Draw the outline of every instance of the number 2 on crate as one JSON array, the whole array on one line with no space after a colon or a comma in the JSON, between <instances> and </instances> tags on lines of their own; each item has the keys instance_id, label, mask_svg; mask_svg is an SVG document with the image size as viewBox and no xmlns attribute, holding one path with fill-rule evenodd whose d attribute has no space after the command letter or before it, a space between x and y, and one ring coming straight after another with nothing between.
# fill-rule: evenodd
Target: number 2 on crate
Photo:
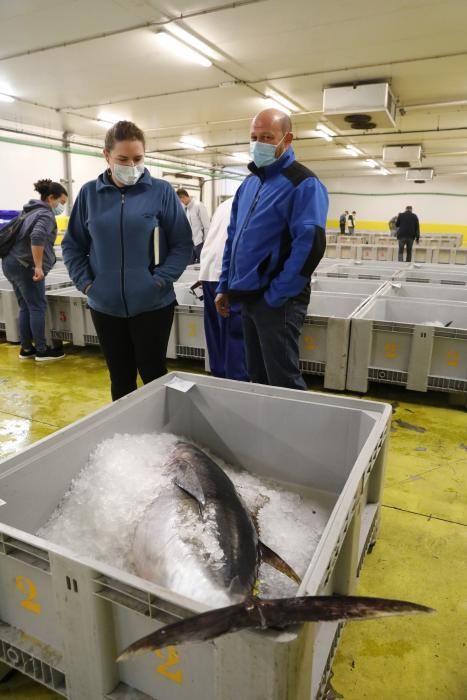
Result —
<instances>
[{"instance_id":1,"label":"number 2 on crate","mask_svg":"<svg viewBox=\"0 0 467 700\"><path fill-rule=\"evenodd\" d=\"M41 614L41 606L39 602L37 602L37 589L32 580L23 576L16 576L15 583L17 588L25 597L20 603L21 606L27 610L36 614Z\"/></svg>"},{"instance_id":2,"label":"number 2 on crate","mask_svg":"<svg viewBox=\"0 0 467 700\"><path fill-rule=\"evenodd\" d=\"M156 650L154 653L157 657L163 660L162 664L156 666L156 672L168 679L176 683L181 684L183 681L183 674L182 670L174 670L174 668L180 664L180 661L177 650L175 646L168 646L167 649L161 650Z\"/></svg>"}]
</instances>

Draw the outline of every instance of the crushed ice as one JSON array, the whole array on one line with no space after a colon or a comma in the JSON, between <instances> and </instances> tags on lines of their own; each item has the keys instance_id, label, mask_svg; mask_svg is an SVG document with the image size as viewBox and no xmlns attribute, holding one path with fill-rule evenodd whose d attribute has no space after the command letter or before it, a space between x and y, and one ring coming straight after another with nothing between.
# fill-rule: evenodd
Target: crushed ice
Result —
<instances>
[{"instance_id":1,"label":"crushed ice","mask_svg":"<svg viewBox=\"0 0 467 700\"><path fill-rule=\"evenodd\" d=\"M180 437L168 433L138 435L118 434L101 442L90 455L89 462L71 484L69 489L47 523L36 533L41 537L68 548L77 554L87 556L134 574L133 543L136 529L149 505L170 484L171 476L167 463L169 454ZM209 451L205 450L230 477L247 508L256 516L261 540L284 558L300 576L304 575L332 510L335 498L318 492L312 493L298 487L254 475L227 465ZM210 567L220 566L222 554L212 521L206 517L204 524L190 508L186 514L174 513L173 517L181 532L190 533L192 540L204 549ZM266 564L262 564L259 573L259 594L263 597L277 597L295 594L297 587L295 583Z\"/></svg>"}]
</instances>

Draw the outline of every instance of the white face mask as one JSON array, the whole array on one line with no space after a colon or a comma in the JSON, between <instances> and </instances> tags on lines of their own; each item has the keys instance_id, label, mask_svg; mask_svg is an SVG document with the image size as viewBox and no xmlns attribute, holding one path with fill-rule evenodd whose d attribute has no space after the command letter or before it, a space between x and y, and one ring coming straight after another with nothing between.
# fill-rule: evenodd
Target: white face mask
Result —
<instances>
[{"instance_id":1,"label":"white face mask","mask_svg":"<svg viewBox=\"0 0 467 700\"><path fill-rule=\"evenodd\" d=\"M115 177L126 186L130 186L135 184L139 179L144 172L144 164L139 164L135 166L130 166L118 164L112 164L111 167L112 172Z\"/></svg>"}]
</instances>

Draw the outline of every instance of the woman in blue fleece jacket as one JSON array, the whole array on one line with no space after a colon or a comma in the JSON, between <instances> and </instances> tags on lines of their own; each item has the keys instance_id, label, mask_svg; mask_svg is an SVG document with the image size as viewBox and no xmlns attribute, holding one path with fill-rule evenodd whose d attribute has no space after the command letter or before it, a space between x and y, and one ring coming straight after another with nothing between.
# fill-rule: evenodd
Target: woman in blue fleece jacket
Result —
<instances>
[{"instance_id":1,"label":"woman in blue fleece jacket","mask_svg":"<svg viewBox=\"0 0 467 700\"><path fill-rule=\"evenodd\" d=\"M77 288L87 295L92 317L110 374L112 399L116 400L136 389L137 372L145 384L166 373L166 354L176 301L173 286L190 261L192 250L191 229L178 199L171 185L165 181L153 178L144 166L145 140L143 132L132 122L119 121L106 133L104 155L109 168L95 180L84 185L74 205L62 246L65 265Z\"/></svg>"}]
</instances>

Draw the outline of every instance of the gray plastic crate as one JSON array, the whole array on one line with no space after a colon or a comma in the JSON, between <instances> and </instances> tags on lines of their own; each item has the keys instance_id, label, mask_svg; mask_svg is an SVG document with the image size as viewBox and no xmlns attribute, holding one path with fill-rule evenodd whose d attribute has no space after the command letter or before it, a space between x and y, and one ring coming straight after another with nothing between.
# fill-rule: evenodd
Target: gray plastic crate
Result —
<instances>
[{"instance_id":1,"label":"gray plastic crate","mask_svg":"<svg viewBox=\"0 0 467 700\"><path fill-rule=\"evenodd\" d=\"M312 291L307 314L300 339L299 349L300 367L304 373L322 375L324 379L324 388L344 391L346 383L347 359L350 334L350 317L368 298L367 294L359 295L353 294Z\"/></svg>"},{"instance_id":2,"label":"gray plastic crate","mask_svg":"<svg viewBox=\"0 0 467 700\"><path fill-rule=\"evenodd\" d=\"M392 281L387 283L378 290L378 297L389 297L409 299L432 299L442 301L454 301L467 302L467 286L453 285L432 284L422 285L417 283Z\"/></svg>"},{"instance_id":3,"label":"gray plastic crate","mask_svg":"<svg viewBox=\"0 0 467 700\"><path fill-rule=\"evenodd\" d=\"M400 269L393 279L409 282L413 282L457 285L467 285L467 271L453 265L409 265L404 269Z\"/></svg>"},{"instance_id":4,"label":"gray plastic crate","mask_svg":"<svg viewBox=\"0 0 467 700\"><path fill-rule=\"evenodd\" d=\"M39 442L0 464L0 610L0 653L4 662L27 673L71 700L86 700L151 698L159 700L259 700L314 700L321 697L342 627L339 623L307 625L285 632L251 632L231 635L207 644L182 645L157 657L148 654L117 665L114 657L128 643L169 621L203 609L201 605L118 569L74 554L33 535L47 520L96 445L117 432L132 433L171 431L200 443L225 460L256 473L328 493L333 509L297 594L353 594L364 555L376 536L391 410L388 405L344 397L296 391L190 375L170 374Z\"/></svg>"},{"instance_id":5,"label":"gray plastic crate","mask_svg":"<svg viewBox=\"0 0 467 700\"><path fill-rule=\"evenodd\" d=\"M207 355L204 327L204 311L202 305L197 304L196 306L182 305L177 307L175 312L176 334L176 356L184 358L205 360Z\"/></svg>"},{"instance_id":6,"label":"gray plastic crate","mask_svg":"<svg viewBox=\"0 0 467 700\"><path fill-rule=\"evenodd\" d=\"M47 299L46 333L49 338L70 341L76 346L99 345L98 338L87 303L87 297L74 287L67 287L48 291Z\"/></svg>"},{"instance_id":7,"label":"gray plastic crate","mask_svg":"<svg viewBox=\"0 0 467 700\"><path fill-rule=\"evenodd\" d=\"M453 392L467 392L467 303L463 302L396 298L374 297L352 317L350 345L347 378L347 389L360 392L367 392L369 380L386 383L403 385L412 390L423 391L430 389ZM431 325L435 321L450 323L449 327L438 327Z\"/></svg>"},{"instance_id":8,"label":"gray plastic crate","mask_svg":"<svg viewBox=\"0 0 467 700\"><path fill-rule=\"evenodd\" d=\"M14 343L20 342L19 334L18 319L19 309L15 295L9 282L4 277L0 279L0 330L5 333L7 341ZM54 289L63 288L72 284L67 273L60 271L56 272L52 271L46 278L46 291Z\"/></svg>"},{"instance_id":9,"label":"gray plastic crate","mask_svg":"<svg viewBox=\"0 0 467 700\"><path fill-rule=\"evenodd\" d=\"M404 268L404 263L390 262L386 263L350 261L346 262L334 262L334 264L317 271L317 276L339 277L346 278L385 280L391 279Z\"/></svg>"},{"instance_id":10,"label":"gray plastic crate","mask_svg":"<svg viewBox=\"0 0 467 700\"><path fill-rule=\"evenodd\" d=\"M311 286L312 294L315 292L325 292L342 293L364 295L370 295L377 291L385 282L378 280L373 280L329 277L321 276L314 276L311 281Z\"/></svg>"}]
</instances>

